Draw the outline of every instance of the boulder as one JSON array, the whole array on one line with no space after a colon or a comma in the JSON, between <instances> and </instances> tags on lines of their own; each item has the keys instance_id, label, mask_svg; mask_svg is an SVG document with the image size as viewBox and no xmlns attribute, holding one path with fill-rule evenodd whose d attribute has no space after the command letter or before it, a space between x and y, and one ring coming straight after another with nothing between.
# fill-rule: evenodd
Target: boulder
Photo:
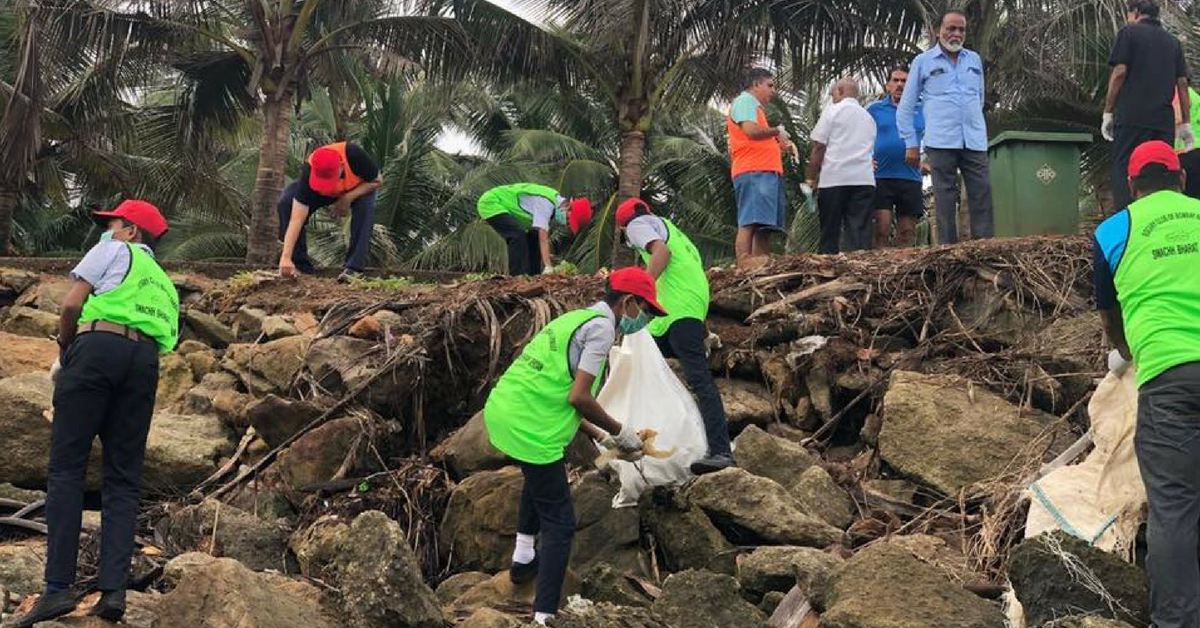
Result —
<instances>
[{"instance_id":1,"label":"boulder","mask_svg":"<svg viewBox=\"0 0 1200 628\"><path fill-rule=\"evenodd\" d=\"M571 600L565 610L552 617L548 622L549 628L676 628L665 623L649 610L633 607L623 607L608 603L596 603L583 599Z\"/></svg>"},{"instance_id":2,"label":"boulder","mask_svg":"<svg viewBox=\"0 0 1200 628\"><path fill-rule=\"evenodd\" d=\"M211 352L214 350L207 345L197 340L184 340L179 342L175 350L178 354L185 356L198 352Z\"/></svg>"},{"instance_id":3,"label":"boulder","mask_svg":"<svg viewBox=\"0 0 1200 628\"><path fill-rule=\"evenodd\" d=\"M222 558L196 564L179 570L177 586L162 598L159 613L153 624L154 628L283 628L333 628L343 623L332 621L324 615L318 601L320 591L312 585L272 573L255 573L233 559Z\"/></svg>"},{"instance_id":4,"label":"boulder","mask_svg":"<svg viewBox=\"0 0 1200 628\"><path fill-rule=\"evenodd\" d=\"M267 314L264 310L248 305L242 305L238 310L235 317L235 326L240 334L256 335L260 333Z\"/></svg>"},{"instance_id":5,"label":"boulder","mask_svg":"<svg viewBox=\"0 0 1200 628\"><path fill-rule=\"evenodd\" d=\"M748 424L764 426L774 421L776 415L774 397L766 387L760 383L737 379L717 378L716 382L725 409L728 422L732 430L736 431Z\"/></svg>"},{"instance_id":6,"label":"boulder","mask_svg":"<svg viewBox=\"0 0 1200 628\"><path fill-rule=\"evenodd\" d=\"M321 425L300 437L281 453L275 465L284 484L294 490L310 484L329 481L335 476L348 456L361 446L362 426L356 417L344 417Z\"/></svg>"},{"instance_id":7,"label":"boulder","mask_svg":"<svg viewBox=\"0 0 1200 628\"><path fill-rule=\"evenodd\" d=\"M374 376L384 356L385 348L383 344L346 336L333 336L314 340L305 362L306 369L320 386L334 395L341 395L362 385ZM381 377L374 380L362 394L361 400L370 407L384 413L390 413L400 399L407 398L413 385L409 378L397 377Z\"/></svg>"},{"instance_id":8,"label":"boulder","mask_svg":"<svg viewBox=\"0 0 1200 628\"><path fill-rule=\"evenodd\" d=\"M841 538L841 531L805 513L800 505L785 488L773 480L753 475L741 468L728 468L721 471L699 477L686 490L686 498L704 510L719 527L724 526L727 535L731 532L736 536L748 535L751 540L759 539L769 544L789 544L822 547L836 543Z\"/></svg>"},{"instance_id":9,"label":"boulder","mask_svg":"<svg viewBox=\"0 0 1200 628\"><path fill-rule=\"evenodd\" d=\"M48 371L53 362L59 355L59 348L56 342L48 338L43 338L18 335L0 331L0 347L3 347L4 358L0 362L0 379L32 372Z\"/></svg>"},{"instance_id":10,"label":"boulder","mask_svg":"<svg viewBox=\"0 0 1200 628\"><path fill-rule=\"evenodd\" d=\"M19 488L9 483L0 483L0 498L12 500L28 504L45 499L46 495L45 491Z\"/></svg>"},{"instance_id":11,"label":"boulder","mask_svg":"<svg viewBox=\"0 0 1200 628\"><path fill-rule=\"evenodd\" d=\"M187 391L177 406L179 411L189 414L215 414L227 425L245 428L244 409L252 401L251 397L237 391L238 379L228 372L218 371L203 375L200 382Z\"/></svg>"},{"instance_id":12,"label":"boulder","mask_svg":"<svg viewBox=\"0 0 1200 628\"><path fill-rule=\"evenodd\" d=\"M743 590L753 599L759 599L769 592L786 592L798 585L811 600L817 592L824 591L832 574L844 561L838 556L812 548L793 546L763 546L739 558L737 578Z\"/></svg>"},{"instance_id":13,"label":"boulder","mask_svg":"<svg viewBox=\"0 0 1200 628\"><path fill-rule=\"evenodd\" d=\"M40 277L37 273L25 270L10 268L0 268L0 287L7 289L8 292L14 295L19 295L39 282Z\"/></svg>"},{"instance_id":14,"label":"boulder","mask_svg":"<svg viewBox=\"0 0 1200 628\"><path fill-rule=\"evenodd\" d=\"M673 502L659 503L655 500L644 500L642 506L643 518L662 557L664 567L670 571L683 571L689 569L703 569L720 573L733 574L737 550L704 513L697 507Z\"/></svg>"},{"instance_id":15,"label":"boulder","mask_svg":"<svg viewBox=\"0 0 1200 628\"><path fill-rule=\"evenodd\" d=\"M475 570L494 572L505 570L509 567L516 530L518 506L524 478L518 467L511 466L495 471L485 471L474 474L455 486L450 496L439 532L441 550L449 555L452 571Z\"/></svg>"},{"instance_id":16,"label":"boulder","mask_svg":"<svg viewBox=\"0 0 1200 628\"><path fill-rule=\"evenodd\" d=\"M610 503L618 490L597 474L586 474L572 486L572 499L576 515L576 529L571 550L571 566L579 570L596 561L602 561L623 569L636 568L640 554L640 523L638 510L634 508L613 509Z\"/></svg>"},{"instance_id":17,"label":"boulder","mask_svg":"<svg viewBox=\"0 0 1200 628\"><path fill-rule=\"evenodd\" d=\"M671 575L664 582L661 595L652 604L652 612L671 628L760 628L766 619L759 610L741 597L739 583L731 576L702 571L690 570Z\"/></svg>"},{"instance_id":18,"label":"boulder","mask_svg":"<svg viewBox=\"0 0 1200 628\"><path fill-rule=\"evenodd\" d=\"M884 400L884 421L879 437L879 452L882 459L894 469L944 494L953 495L977 483L1003 474L1029 443L1054 421L1055 417L1038 411L1026 412L996 395L957 376L924 374L894 370Z\"/></svg>"},{"instance_id":19,"label":"boulder","mask_svg":"<svg viewBox=\"0 0 1200 628\"><path fill-rule=\"evenodd\" d=\"M738 466L752 474L770 479L784 486L789 486L796 482L804 471L816 464L816 457L799 444L770 434L757 426L752 425L745 428L734 441L734 451Z\"/></svg>"},{"instance_id":20,"label":"boulder","mask_svg":"<svg viewBox=\"0 0 1200 628\"><path fill-rule=\"evenodd\" d=\"M525 623L513 616L490 608L479 608L456 626L459 628L519 628Z\"/></svg>"},{"instance_id":21,"label":"boulder","mask_svg":"<svg viewBox=\"0 0 1200 628\"><path fill-rule=\"evenodd\" d=\"M214 351L210 349L200 351L196 351L186 354L182 354L192 371L194 378L202 378L207 375L216 371L219 366L219 361Z\"/></svg>"},{"instance_id":22,"label":"boulder","mask_svg":"<svg viewBox=\"0 0 1200 628\"><path fill-rule=\"evenodd\" d=\"M186 506L170 514L162 527L165 538L177 552L205 551L216 556L234 558L254 571L275 570L284 573L294 572L294 560L289 560L287 541L289 529L282 524L264 521L253 514L210 498L200 504Z\"/></svg>"},{"instance_id":23,"label":"boulder","mask_svg":"<svg viewBox=\"0 0 1200 628\"><path fill-rule=\"evenodd\" d=\"M837 484L826 470L818 465L813 465L803 472L797 480L789 486L789 491L801 506L803 511L839 529L847 529L854 519L854 504L849 494Z\"/></svg>"},{"instance_id":24,"label":"boulder","mask_svg":"<svg viewBox=\"0 0 1200 628\"><path fill-rule=\"evenodd\" d=\"M222 349L237 341L236 335L230 327L220 322L215 316L193 308L184 311L184 319L186 323L198 339L217 349Z\"/></svg>"},{"instance_id":25,"label":"boulder","mask_svg":"<svg viewBox=\"0 0 1200 628\"><path fill-rule=\"evenodd\" d=\"M224 426L218 417L210 415L184 415L167 412L158 412L153 418L147 441L142 484L146 488L162 490L190 489L213 473L221 456L229 454L235 446Z\"/></svg>"},{"instance_id":26,"label":"boulder","mask_svg":"<svg viewBox=\"0 0 1200 628\"><path fill-rule=\"evenodd\" d=\"M1133 628L1133 626L1125 622L1113 619L1091 615L1074 615L1072 616L1059 618L1046 623L1040 628Z\"/></svg>"},{"instance_id":27,"label":"boulder","mask_svg":"<svg viewBox=\"0 0 1200 628\"><path fill-rule=\"evenodd\" d=\"M652 600L630 582L623 572L606 562L598 562L593 564L581 573L581 594L584 598L597 602L608 602L622 606L634 606L649 607Z\"/></svg>"},{"instance_id":28,"label":"boulder","mask_svg":"<svg viewBox=\"0 0 1200 628\"><path fill-rule=\"evenodd\" d=\"M475 414L465 425L454 432L433 449L431 456L436 460L442 461L460 479L479 471L497 469L512 463L510 459L491 444L486 429L481 411Z\"/></svg>"},{"instance_id":29,"label":"boulder","mask_svg":"<svg viewBox=\"0 0 1200 628\"><path fill-rule=\"evenodd\" d=\"M1014 591L1024 607L1028 625L1037 626L1061 616L1081 613L1116 619L1141 626L1150 625L1147 577L1141 569L1068 534L1056 531L1025 540L1010 554L1009 575ZM1109 594L1107 600L1083 583L1079 572L1090 573L1088 580L1094 580Z\"/></svg>"},{"instance_id":30,"label":"boulder","mask_svg":"<svg viewBox=\"0 0 1200 628\"><path fill-rule=\"evenodd\" d=\"M450 608L456 615L467 615L480 608L488 608L527 607L532 605L536 588L536 580L519 585L512 584L508 570L503 570L488 579L473 586L456 598ZM572 572L568 571L567 581L564 585L563 598L567 599L572 592L578 588L577 583L571 580Z\"/></svg>"},{"instance_id":31,"label":"boulder","mask_svg":"<svg viewBox=\"0 0 1200 628\"><path fill-rule=\"evenodd\" d=\"M72 280L65 276L42 277L31 290L25 290L15 305L26 306L57 315L61 310L61 303L73 284Z\"/></svg>"},{"instance_id":32,"label":"boulder","mask_svg":"<svg viewBox=\"0 0 1200 628\"><path fill-rule=\"evenodd\" d=\"M189 363L184 357L173 352L161 355L159 362L159 378L154 406L159 409L170 407L182 399L195 383L193 372Z\"/></svg>"},{"instance_id":33,"label":"boulder","mask_svg":"<svg viewBox=\"0 0 1200 628\"><path fill-rule=\"evenodd\" d=\"M449 604L474 586L489 580L492 576L484 572L470 571L452 575L438 585L435 591L436 596L441 604Z\"/></svg>"},{"instance_id":34,"label":"boulder","mask_svg":"<svg viewBox=\"0 0 1200 628\"><path fill-rule=\"evenodd\" d=\"M13 306L8 310L8 315L0 329L11 334L15 335L48 339L58 334L59 316L53 312L21 306Z\"/></svg>"},{"instance_id":35,"label":"boulder","mask_svg":"<svg viewBox=\"0 0 1200 628\"><path fill-rule=\"evenodd\" d=\"M862 549L837 570L819 597L825 603L826 611L821 617L821 628L1005 628L1005 618L998 606L971 593L952 581L940 570L919 560L903 548L885 543L877 543Z\"/></svg>"},{"instance_id":36,"label":"boulder","mask_svg":"<svg viewBox=\"0 0 1200 628\"><path fill-rule=\"evenodd\" d=\"M52 405L53 387L47 372L33 372L0 380L0 432L3 436L5 455L0 457L0 481L26 486L45 486L51 425L46 416ZM98 469L98 457L93 450L92 469Z\"/></svg>"},{"instance_id":37,"label":"boulder","mask_svg":"<svg viewBox=\"0 0 1200 628\"><path fill-rule=\"evenodd\" d=\"M257 434L272 448L277 447L301 429L323 414L323 410L313 402L283 398L272 394L251 402L245 409L245 416L248 423L253 426Z\"/></svg>"},{"instance_id":38,"label":"boulder","mask_svg":"<svg viewBox=\"0 0 1200 628\"><path fill-rule=\"evenodd\" d=\"M263 319L261 327L261 333L269 340L276 340L282 338L299 335L299 332L295 326L283 316L271 315Z\"/></svg>"},{"instance_id":39,"label":"boulder","mask_svg":"<svg viewBox=\"0 0 1200 628\"><path fill-rule=\"evenodd\" d=\"M256 395L265 395L271 393L286 393L291 387L293 381L302 368L310 340L303 336L294 336L259 344L243 344L231 345L226 351L221 366L236 375L250 392Z\"/></svg>"},{"instance_id":40,"label":"boulder","mask_svg":"<svg viewBox=\"0 0 1200 628\"><path fill-rule=\"evenodd\" d=\"M0 545L0 589L21 596L34 594L43 590L44 586L45 555L46 549L45 543L39 540L15 543L8 545ZM0 600L1 608L4 600Z\"/></svg>"},{"instance_id":41,"label":"boulder","mask_svg":"<svg viewBox=\"0 0 1200 628\"><path fill-rule=\"evenodd\" d=\"M943 538L927 534L908 534L887 537L883 542L905 549L924 563L938 567L954 581L965 584L987 584L987 577L972 570L968 559L957 542L953 544L949 543Z\"/></svg>"}]
</instances>

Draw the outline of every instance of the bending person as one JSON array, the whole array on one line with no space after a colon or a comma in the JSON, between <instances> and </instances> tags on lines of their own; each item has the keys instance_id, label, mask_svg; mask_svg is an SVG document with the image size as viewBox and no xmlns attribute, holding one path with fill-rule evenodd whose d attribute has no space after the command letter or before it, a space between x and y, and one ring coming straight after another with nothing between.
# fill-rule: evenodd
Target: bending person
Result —
<instances>
[{"instance_id":1,"label":"bending person","mask_svg":"<svg viewBox=\"0 0 1200 628\"><path fill-rule=\"evenodd\" d=\"M477 204L478 213L507 243L509 275L533 275L552 272L552 266L549 233L551 220L565 226L574 234L592 218L591 202L586 198L564 199L554 188L532 183L516 183L492 188L479 197Z\"/></svg>"}]
</instances>

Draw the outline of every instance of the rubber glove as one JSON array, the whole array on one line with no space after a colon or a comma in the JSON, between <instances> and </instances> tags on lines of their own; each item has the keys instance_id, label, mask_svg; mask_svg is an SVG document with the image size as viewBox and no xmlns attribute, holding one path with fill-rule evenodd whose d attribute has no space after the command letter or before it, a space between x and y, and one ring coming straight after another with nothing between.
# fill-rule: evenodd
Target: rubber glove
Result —
<instances>
[{"instance_id":1,"label":"rubber glove","mask_svg":"<svg viewBox=\"0 0 1200 628\"><path fill-rule=\"evenodd\" d=\"M553 265L549 265L544 267L542 273L540 273L544 275L553 274L556 272Z\"/></svg>"},{"instance_id":2,"label":"rubber glove","mask_svg":"<svg viewBox=\"0 0 1200 628\"><path fill-rule=\"evenodd\" d=\"M813 188L811 183L806 181L800 185L800 189L804 197L804 209L811 213L815 213L816 209L816 204L813 195Z\"/></svg>"},{"instance_id":3,"label":"rubber glove","mask_svg":"<svg viewBox=\"0 0 1200 628\"><path fill-rule=\"evenodd\" d=\"M613 436L613 443L620 452L627 453L640 452L642 448L642 440L637 436L636 431L630 424L626 423L618 434Z\"/></svg>"},{"instance_id":4,"label":"rubber glove","mask_svg":"<svg viewBox=\"0 0 1200 628\"><path fill-rule=\"evenodd\" d=\"M1107 361L1109 371L1118 376L1122 376L1127 370L1131 363L1122 356L1120 354L1118 350L1114 349L1109 352Z\"/></svg>"},{"instance_id":5,"label":"rubber glove","mask_svg":"<svg viewBox=\"0 0 1200 628\"><path fill-rule=\"evenodd\" d=\"M1189 123L1183 123L1176 126L1176 138L1177 142L1181 143L1185 152L1195 149L1195 138L1194 133Z\"/></svg>"},{"instance_id":6,"label":"rubber glove","mask_svg":"<svg viewBox=\"0 0 1200 628\"><path fill-rule=\"evenodd\" d=\"M1103 138L1110 142L1114 141L1114 135L1113 131L1114 125L1114 118L1112 113L1104 113L1102 117L1101 134Z\"/></svg>"}]
</instances>

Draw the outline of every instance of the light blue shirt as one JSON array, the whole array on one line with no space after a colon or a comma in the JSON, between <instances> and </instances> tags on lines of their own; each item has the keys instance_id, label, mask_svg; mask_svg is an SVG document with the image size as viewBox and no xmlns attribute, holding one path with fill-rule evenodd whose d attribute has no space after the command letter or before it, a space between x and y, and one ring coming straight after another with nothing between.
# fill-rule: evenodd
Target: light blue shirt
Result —
<instances>
[{"instance_id":1,"label":"light blue shirt","mask_svg":"<svg viewBox=\"0 0 1200 628\"><path fill-rule=\"evenodd\" d=\"M923 107L925 125L924 144L926 148L941 149L966 149L976 151L988 150L986 125L983 114L984 94L984 76L981 56L965 48L958 53L957 63L953 63L939 44L916 57L911 64L909 77L897 111L897 129L907 148L920 147L921 139L914 126L915 111L919 102Z\"/></svg>"},{"instance_id":2,"label":"light blue shirt","mask_svg":"<svg viewBox=\"0 0 1200 628\"><path fill-rule=\"evenodd\" d=\"M739 124L743 122L757 122L757 111L761 106L760 101L747 91L743 91L731 104L729 115L733 122Z\"/></svg>"}]
</instances>

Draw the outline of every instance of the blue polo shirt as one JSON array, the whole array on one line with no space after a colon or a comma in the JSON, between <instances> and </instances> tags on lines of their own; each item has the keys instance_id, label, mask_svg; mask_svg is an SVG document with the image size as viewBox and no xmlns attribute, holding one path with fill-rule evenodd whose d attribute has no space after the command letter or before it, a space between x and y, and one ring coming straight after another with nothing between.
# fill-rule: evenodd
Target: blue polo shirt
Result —
<instances>
[{"instance_id":1,"label":"blue polo shirt","mask_svg":"<svg viewBox=\"0 0 1200 628\"><path fill-rule=\"evenodd\" d=\"M897 179L923 181L919 168L911 166L905 162L906 143L900 136L896 123L898 107L888 94L867 106L867 111L875 121L877 130L874 152L874 159L876 163L875 179ZM925 125L922 113L922 107L918 104L914 118L914 123L919 144L924 132Z\"/></svg>"}]
</instances>

